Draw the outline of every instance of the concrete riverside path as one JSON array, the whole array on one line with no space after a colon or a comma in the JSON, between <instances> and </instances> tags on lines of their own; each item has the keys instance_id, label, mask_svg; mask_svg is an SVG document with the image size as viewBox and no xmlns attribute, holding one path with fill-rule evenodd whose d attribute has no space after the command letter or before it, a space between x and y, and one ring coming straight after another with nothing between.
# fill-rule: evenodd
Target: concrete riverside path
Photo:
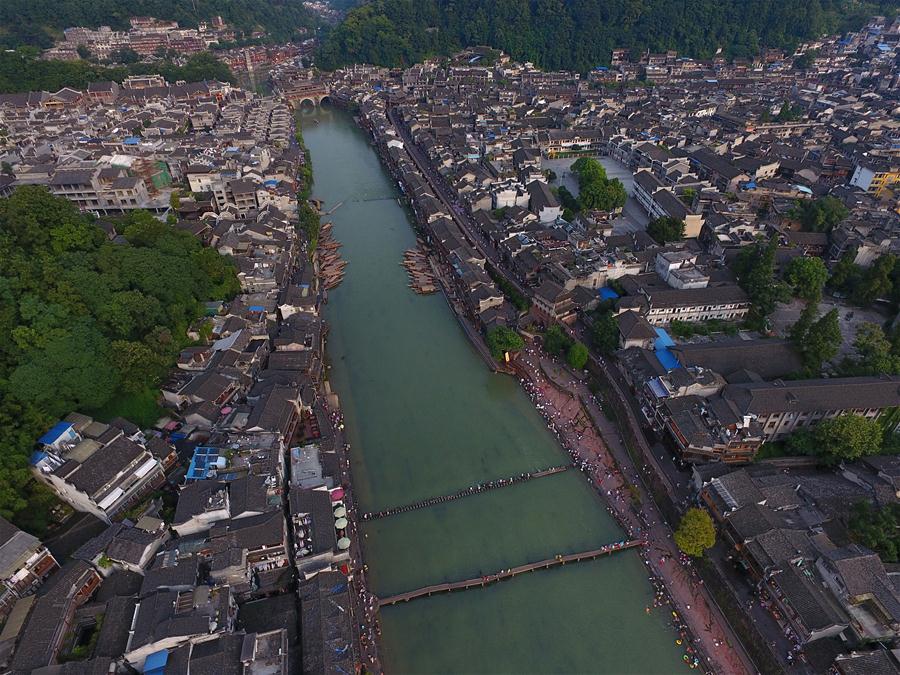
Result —
<instances>
[{"instance_id":1,"label":"concrete riverside path","mask_svg":"<svg viewBox=\"0 0 900 675\"><path fill-rule=\"evenodd\" d=\"M727 620L706 589L695 577L691 569L680 562L680 556L669 529L639 477L618 430L599 410L587 405L590 424L600 433L595 447L588 447L577 435L567 439L567 445L583 459L591 461L599 460L613 475L606 477L602 474L595 476L597 484L612 495L613 490L623 491L626 480L639 494L642 505L639 512L613 501L611 505L621 522L644 527L650 543L647 562L650 571L665 584L673 603L699 643L706 660L705 666L717 673L754 673L755 667ZM402 122L396 109L388 108L387 116L402 139L412 159L468 240L517 290L527 297L532 295L501 264L497 253L480 235L476 226L459 206L449 188L425 157ZM614 370L592 353L590 357L591 368L601 371L612 388L612 392L624 405L628 423L634 430L642 449L650 450L633 406ZM578 383L563 395L581 410L583 400L590 400L591 394L585 383ZM524 369L534 385L540 387L541 379L546 384L550 380L533 359ZM671 481L650 452L652 466L673 498L675 494ZM583 333L563 326L572 337L584 338ZM544 411L555 416L562 411ZM561 436L572 436L571 428ZM567 401L559 401L565 408ZM619 475L620 469L626 476Z\"/></svg>"},{"instance_id":2,"label":"concrete riverside path","mask_svg":"<svg viewBox=\"0 0 900 675\"><path fill-rule=\"evenodd\" d=\"M365 513L362 520L371 520L383 518L436 505L483 493L487 491L501 488L560 473L569 469L571 465L559 465L541 471L525 473L512 477L487 481L452 494L430 497L414 503L392 507L381 511Z\"/></svg>"},{"instance_id":3,"label":"concrete riverside path","mask_svg":"<svg viewBox=\"0 0 900 675\"><path fill-rule=\"evenodd\" d=\"M590 466L589 475L598 490L606 494L611 509L623 525L633 532L640 532L648 543L640 552L649 572L663 583L680 618L688 628L703 656L704 669L716 673L741 674L757 672L737 637L702 583L684 561L661 514L637 474L618 431L595 402L586 384L557 363L544 356L533 346L528 346L517 362L545 413L559 431L561 441ZM635 505L629 490L637 491L639 506Z\"/></svg>"},{"instance_id":4,"label":"concrete riverside path","mask_svg":"<svg viewBox=\"0 0 900 675\"><path fill-rule=\"evenodd\" d=\"M483 587L489 584L527 572L563 565L567 563L593 559L639 546L645 543L640 540L631 540L609 544L598 549L571 554L559 555L554 557L501 570L495 573L460 581L437 584L378 599L379 607L407 601L437 593Z\"/></svg>"}]
</instances>

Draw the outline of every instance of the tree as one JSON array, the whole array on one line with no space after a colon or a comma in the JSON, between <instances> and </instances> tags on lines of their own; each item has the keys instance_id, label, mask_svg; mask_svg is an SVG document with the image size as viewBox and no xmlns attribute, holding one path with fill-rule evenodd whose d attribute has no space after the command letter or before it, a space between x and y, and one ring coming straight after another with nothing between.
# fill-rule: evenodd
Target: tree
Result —
<instances>
[{"instance_id":1,"label":"tree","mask_svg":"<svg viewBox=\"0 0 900 675\"><path fill-rule=\"evenodd\" d=\"M787 279L793 289L794 295L810 303L817 303L821 298L822 292L828 277L828 271L824 263L819 257L796 257L788 264Z\"/></svg>"},{"instance_id":2,"label":"tree","mask_svg":"<svg viewBox=\"0 0 900 675\"><path fill-rule=\"evenodd\" d=\"M543 334L543 346L545 351L549 354L555 356L561 355L567 352L572 343L572 341L563 331L558 324L554 324Z\"/></svg>"},{"instance_id":3,"label":"tree","mask_svg":"<svg viewBox=\"0 0 900 675\"><path fill-rule=\"evenodd\" d=\"M561 185L558 190L558 198L561 205L566 209L575 213L581 210L581 205L576 197L575 198L565 185Z\"/></svg>"},{"instance_id":4,"label":"tree","mask_svg":"<svg viewBox=\"0 0 900 675\"><path fill-rule=\"evenodd\" d=\"M889 253L881 256L868 268L863 271L860 279L851 296L853 301L860 306L869 306L877 299L890 297L893 287L893 275L897 262L897 258Z\"/></svg>"},{"instance_id":5,"label":"tree","mask_svg":"<svg viewBox=\"0 0 900 675\"><path fill-rule=\"evenodd\" d=\"M693 557L702 557L707 549L711 548L715 543L716 536L714 524L709 514L706 510L698 508L689 508L685 513L674 535L675 541L681 551Z\"/></svg>"},{"instance_id":6,"label":"tree","mask_svg":"<svg viewBox=\"0 0 900 675\"><path fill-rule=\"evenodd\" d=\"M741 286L747 292L752 304L746 323L758 330L764 329L769 315L773 312L777 303L785 297L786 291L785 286L777 281L775 275L775 256L778 245L777 239L773 238L767 242L759 241L742 249L736 258L734 265L734 270Z\"/></svg>"},{"instance_id":7,"label":"tree","mask_svg":"<svg viewBox=\"0 0 900 675\"><path fill-rule=\"evenodd\" d=\"M146 343L121 340L111 343L112 362L119 374L122 389L126 392L136 394L157 386L166 372L169 363L168 358L151 349Z\"/></svg>"},{"instance_id":8,"label":"tree","mask_svg":"<svg viewBox=\"0 0 900 675\"><path fill-rule=\"evenodd\" d=\"M109 346L103 335L87 320L66 330L57 331L42 348L29 350L25 359L9 376L9 391L21 400L34 403L49 411L53 415L61 415L76 409L90 409L100 407L110 399L118 383L117 375L105 366L110 360Z\"/></svg>"},{"instance_id":9,"label":"tree","mask_svg":"<svg viewBox=\"0 0 900 675\"><path fill-rule=\"evenodd\" d=\"M809 376L816 376L821 370L823 364L832 359L838 354L842 341L837 308L830 311L809 326L808 330L802 335L797 333L795 340L801 352L805 371Z\"/></svg>"},{"instance_id":10,"label":"tree","mask_svg":"<svg viewBox=\"0 0 900 675\"><path fill-rule=\"evenodd\" d=\"M111 52L110 57L111 61L126 64L134 64L141 60L141 55L133 49L126 47Z\"/></svg>"},{"instance_id":11,"label":"tree","mask_svg":"<svg viewBox=\"0 0 900 675\"><path fill-rule=\"evenodd\" d=\"M848 523L848 530L852 540L878 553L883 562L897 563L900 558L900 505L893 503L888 503L879 508L874 508L869 501L859 501L852 507Z\"/></svg>"},{"instance_id":12,"label":"tree","mask_svg":"<svg viewBox=\"0 0 900 675\"><path fill-rule=\"evenodd\" d=\"M607 197L605 186L599 182L590 182L581 187L578 199L581 209L594 210L603 209L607 202Z\"/></svg>"},{"instance_id":13,"label":"tree","mask_svg":"<svg viewBox=\"0 0 900 675\"><path fill-rule=\"evenodd\" d=\"M718 3L713 0L693 0L686 15L683 3L610 0L370 0L349 11L343 22L326 35L316 63L327 70L350 63L370 63L391 67L407 66L429 55L449 55L465 46L489 44L521 61L532 61L545 70L567 69L585 73L599 64L608 63L611 49L624 44L640 52L673 49L695 58L712 58L720 47L726 57L755 56L764 45L794 50L797 44L846 27L856 30L864 24L870 14L857 9L849 0L810 1L806 0L760 0L755 3ZM703 21L691 20L702 15Z\"/></svg>"},{"instance_id":14,"label":"tree","mask_svg":"<svg viewBox=\"0 0 900 675\"><path fill-rule=\"evenodd\" d=\"M571 165L571 172L578 174L579 184L582 188L588 184L602 182L607 180L607 175L605 169L600 162L595 159L586 157L581 157Z\"/></svg>"},{"instance_id":15,"label":"tree","mask_svg":"<svg viewBox=\"0 0 900 675\"><path fill-rule=\"evenodd\" d=\"M780 109L776 118L778 122L790 122L802 118L802 110L799 106L795 107L790 104L789 102L785 101Z\"/></svg>"},{"instance_id":16,"label":"tree","mask_svg":"<svg viewBox=\"0 0 900 675\"><path fill-rule=\"evenodd\" d=\"M589 354L587 347L580 341L576 341L568 348L567 361L571 368L575 370L583 370L587 363L588 362Z\"/></svg>"},{"instance_id":17,"label":"tree","mask_svg":"<svg viewBox=\"0 0 900 675\"><path fill-rule=\"evenodd\" d=\"M298 223L299 232L303 234L308 243L308 252L311 259L317 245L320 228L320 217L318 213L312 206L305 202L299 205L299 225Z\"/></svg>"},{"instance_id":18,"label":"tree","mask_svg":"<svg viewBox=\"0 0 900 675\"><path fill-rule=\"evenodd\" d=\"M21 186L0 203L0 347L0 516L14 517L17 524L38 529L46 525L46 493L33 488L27 462L36 439L60 417L76 409L87 413L152 387L173 363L176 355L187 343L186 327L203 314L203 302L212 298L227 298L241 288L232 261L201 245L194 236L161 223L149 213L137 211L123 217L116 227L125 233L126 242L111 243L92 217L81 213L67 200L53 196L41 186Z\"/></svg>"},{"instance_id":19,"label":"tree","mask_svg":"<svg viewBox=\"0 0 900 675\"><path fill-rule=\"evenodd\" d=\"M651 221L647 227L647 233L658 243L662 245L669 242L678 241L684 238L685 224L682 220L669 216L661 216Z\"/></svg>"},{"instance_id":20,"label":"tree","mask_svg":"<svg viewBox=\"0 0 900 675\"><path fill-rule=\"evenodd\" d=\"M856 358L851 360L844 364L843 370L851 375L865 375L900 374L900 340L893 343L884 332L882 328L876 324L865 322L858 327L854 343L854 347L857 353Z\"/></svg>"},{"instance_id":21,"label":"tree","mask_svg":"<svg viewBox=\"0 0 900 675\"><path fill-rule=\"evenodd\" d=\"M619 179L608 179L605 169L595 158L581 157L572 164L571 170L578 175L579 185L578 208L574 208L569 201L570 193L560 191L560 198L562 205L576 212L580 209L612 211L624 207L628 195Z\"/></svg>"},{"instance_id":22,"label":"tree","mask_svg":"<svg viewBox=\"0 0 900 675\"><path fill-rule=\"evenodd\" d=\"M843 292L846 295L850 295L861 280L862 276L862 269L854 263L855 256L854 252L849 251L843 255L832 269L831 274L827 285L834 290Z\"/></svg>"},{"instance_id":23,"label":"tree","mask_svg":"<svg viewBox=\"0 0 900 675\"><path fill-rule=\"evenodd\" d=\"M520 335L514 331L504 326L496 326L489 331L487 335L487 343L493 357L498 361L504 361L508 353L521 351L524 347L524 341Z\"/></svg>"},{"instance_id":24,"label":"tree","mask_svg":"<svg viewBox=\"0 0 900 675\"><path fill-rule=\"evenodd\" d=\"M818 457L823 464L833 465L843 461L852 461L866 455L878 454L881 450L883 441L883 432L877 421L851 414L843 414L836 417L823 420L812 429L798 431L788 437L788 447L792 454L803 454Z\"/></svg>"},{"instance_id":25,"label":"tree","mask_svg":"<svg viewBox=\"0 0 900 675\"><path fill-rule=\"evenodd\" d=\"M848 216L849 211L840 199L832 196L825 196L815 200L798 200L789 215L800 222L804 231L813 232L829 232Z\"/></svg>"},{"instance_id":26,"label":"tree","mask_svg":"<svg viewBox=\"0 0 900 675\"><path fill-rule=\"evenodd\" d=\"M595 314L591 330L591 342L596 350L605 355L611 355L619 346L619 334L618 325L612 312L610 311L603 311Z\"/></svg>"},{"instance_id":27,"label":"tree","mask_svg":"<svg viewBox=\"0 0 900 675\"><path fill-rule=\"evenodd\" d=\"M818 55L818 50L813 49L805 52L794 59L793 64L793 68L796 70L800 70L804 71L809 69L813 64Z\"/></svg>"}]
</instances>

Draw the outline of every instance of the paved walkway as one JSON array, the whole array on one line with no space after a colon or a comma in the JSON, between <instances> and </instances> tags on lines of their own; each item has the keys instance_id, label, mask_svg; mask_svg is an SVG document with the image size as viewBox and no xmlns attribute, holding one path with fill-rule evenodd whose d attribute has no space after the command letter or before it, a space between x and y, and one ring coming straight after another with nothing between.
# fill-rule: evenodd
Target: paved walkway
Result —
<instances>
[{"instance_id":1,"label":"paved walkway","mask_svg":"<svg viewBox=\"0 0 900 675\"><path fill-rule=\"evenodd\" d=\"M585 383L577 380L565 369L539 353L535 347L529 346L517 362L525 376L523 384L564 445L581 463L581 467L608 502L610 511L632 538L645 536L650 543L640 552L657 590L657 605L665 605L667 593L673 605L665 611L671 611L678 630L686 637L693 637L695 650L702 655L704 669L720 674L742 674L756 672L724 618L717 609L685 556L679 552L652 499L643 488L616 428L603 414ZM661 610L648 607L648 612Z\"/></svg>"},{"instance_id":2,"label":"paved walkway","mask_svg":"<svg viewBox=\"0 0 900 675\"><path fill-rule=\"evenodd\" d=\"M340 449L341 485L345 492L343 500L347 513L348 526L347 535L351 540L350 556L351 576L349 583L353 605L351 609L353 623L359 637L358 647L362 663L366 671L375 675L383 672L378 651L378 637L382 634L377 619L377 597L368 591L366 578L368 567L364 562L362 545L364 537L358 526L358 512L352 488L349 457L350 444L345 441L343 433L344 426L342 412L331 410L330 416L335 435L335 447Z\"/></svg>"}]
</instances>

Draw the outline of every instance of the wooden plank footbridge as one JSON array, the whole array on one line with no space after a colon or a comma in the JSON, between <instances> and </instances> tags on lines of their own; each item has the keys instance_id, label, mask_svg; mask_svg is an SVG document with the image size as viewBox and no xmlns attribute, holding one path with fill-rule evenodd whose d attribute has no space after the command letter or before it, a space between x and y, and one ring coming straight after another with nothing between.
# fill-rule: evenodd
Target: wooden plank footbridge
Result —
<instances>
[{"instance_id":1,"label":"wooden plank footbridge","mask_svg":"<svg viewBox=\"0 0 900 675\"><path fill-rule=\"evenodd\" d=\"M437 584L416 589L395 595L379 598L378 607L409 601L417 598L430 596L434 594L486 586L523 573L564 565L568 563L589 560L637 547L643 544L643 540L631 540L612 543L598 549L565 555L558 555L553 558L538 561L502 570L492 574L460 581Z\"/></svg>"}]
</instances>

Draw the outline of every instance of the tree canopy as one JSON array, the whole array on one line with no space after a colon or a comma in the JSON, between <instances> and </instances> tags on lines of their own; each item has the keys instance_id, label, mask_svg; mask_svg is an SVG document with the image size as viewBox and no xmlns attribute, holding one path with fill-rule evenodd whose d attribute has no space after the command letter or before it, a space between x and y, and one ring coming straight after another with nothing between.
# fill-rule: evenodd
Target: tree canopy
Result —
<instances>
[{"instance_id":1,"label":"tree canopy","mask_svg":"<svg viewBox=\"0 0 900 675\"><path fill-rule=\"evenodd\" d=\"M828 195L815 200L799 200L790 212L791 216L800 222L803 229L809 232L829 232L838 224L848 216L849 210L838 198Z\"/></svg>"},{"instance_id":2,"label":"tree canopy","mask_svg":"<svg viewBox=\"0 0 900 675\"><path fill-rule=\"evenodd\" d=\"M301 3L288 0L194 0L187 2L180 0L3 0L0 4L0 24L5 28L0 37L0 46L8 48L26 44L49 48L62 29L73 26L98 27L105 24L117 30L126 30L132 16L148 16L177 21L184 27L196 27L201 20L208 21L219 15L239 32L248 34L256 29L266 31L272 38L281 41L295 37L299 28L315 26L315 18Z\"/></svg>"},{"instance_id":3,"label":"tree canopy","mask_svg":"<svg viewBox=\"0 0 900 675\"><path fill-rule=\"evenodd\" d=\"M791 284L795 296L812 303L817 303L821 298L823 289L828 278L828 270L821 258L804 256L795 258L790 262L787 272L787 280Z\"/></svg>"},{"instance_id":4,"label":"tree canopy","mask_svg":"<svg viewBox=\"0 0 900 675\"><path fill-rule=\"evenodd\" d=\"M589 353L586 345L579 341L574 341L567 351L567 362L569 366L576 370L583 370L587 364L589 356Z\"/></svg>"},{"instance_id":5,"label":"tree canopy","mask_svg":"<svg viewBox=\"0 0 900 675\"><path fill-rule=\"evenodd\" d=\"M464 46L488 45L506 52L519 61L531 61L545 69L566 69L585 72L609 62L612 49L620 47L657 52L673 49L686 55L703 58L712 57L719 48L728 56L757 56L761 47L792 47L800 42L847 27L858 27L884 6L886 12L890 1L861 3L848 0L758 0L752 4L735 0L695 0L688 4L666 0L635 1L631 0L372 0L350 11L341 25L329 34L321 49L320 62L326 69L358 61L391 67L409 65L429 55L448 54Z\"/></svg>"},{"instance_id":6,"label":"tree canopy","mask_svg":"<svg viewBox=\"0 0 900 675\"><path fill-rule=\"evenodd\" d=\"M57 91L65 86L83 90L93 81L121 81L133 74L160 74L170 82L181 80L189 81L216 80L235 82L234 76L226 65L207 52L192 55L182 67L168 61L162 61L151 64L133 63L127 66L117 66L109 67L82 60L71 61L39 60L32 49L21 49L10 52L0 52L0 93L12 93L36 90Z\"/></svg>"},{"instance_id":7,"label":"tree canopy","mask_svg":"<svg viewBox=\"0 0 900 675\"><path fill-rule=\"evenodd\" d=\"M591 342L594 348L603 355L611 355L619 346L619 335L618 324L612 311L607 310L605 311L599 311L594 314L593 321L591 328Z\"/></svg>"},{"instance_id":8,"label":"tree canopy","mask_svg":"<svg viewBox=\"0 0 900 675\"><path fill-rule=\"evenodd\" d=\"M767 242L759 241L742 249L735 260L734 269L740 284L750 297L752 305L747 320L750 326L757 329L764 329L767 318L774 310L777 303L785 298L785 287L775 277L775 255L779 244L774 237Z\"/></svg>"},{"instance_id":9,"label":"tree canopy","mask_svg":"<svg viewBox=\"0 0 900 675\"><path fill-rule=\"evenodd\" d=\"M852 507L848 523L848 529L852 540L878 553L882 561L893 563L900 561L900 504L894 503L888 503L880 508L876 508L866 501L860 501Z\"/></svg>"},{"instance_id":10,"label":"tree canopy","mask_svg":"<svg viewBox=\"0 0 900 675\"><path fill-rule=\"evenodd\" d=\"M622 183L617 179L609 179L603 166L595 158L581 157L572 164L571 170L578 175L579 183L579 195L577 199L578 209L612 211L624 207L627 198L627 194ZM567 205L563 196L563 207Z\"/></svg>"},{"instance_id":11,"label":"tree canopy","mask_svg":"<svg viewBox=\"0 0 900 675\"><path fill-rule=\"evenodd\" d=\"M854 343L856 354L854 358L849 359L842 365L841 369L844 374L856 376L890 374L900 374L900 331L895 331L894 340L890 339L881 327L877 324L866 322L858 327Z\"/></svg>"},{"instance_id":12,"label":"tree canopy","mask_svg":"<svg viewBox=\"0 0 900 675\"><path fill-rule=\"evenodd\" d=\"M669 216L661 216L651 221L647 227L647 233L658 243L662 245L674 241L678 241L684 238L685 228L685 222L679 219Z\"/></svg>"},{"instance_id":13,"label":"tree canopy","mask_svg":"<svg viewBox=\"0 0 900 675\"><path fill-rule=\"evenodd\" d=\"M870 420L859 415L843 414L836 417L823 420L811 429L800 429L787 438L788 449L791 453L815 456L824 464L831 465L844 461L853 461L863 456L877 454L881 451L883 443L883 430L876 420Z\"/></svg>"},{"instance_id":14,"label":"tree canopy","mask_svg":"<svg viewBox=\"0 0 900 675\"><path fill-rule=\"evenodd\" d=\"M524 347L524 340L518 333L504 326L496 326L489 331L487 335L487 343L493 357L499 361L503 361L507 353L521 351Z\"/></svg>"},{"instance_id":15,"label":"tree canopy","mask_svg":"<svg viewBox=\"0 0 900 675\"><path fill-rule=\"evenodd\" d=\"M559 356L567 353L572 344L572 340L565 333L558 324L554 324L543 334L543 347L546 352L554 356Z\"/></svg>"},{"instance_id":16,"label":"tree canopy","mask_svg":"<svg viewBox=\"0 0 900 675\"><path fill-rule=\"evenodd\" d=\"M53 197L41 186L24 186L0 201L0 332L0 448L0 515L11 517L26 507L23 488L28 479L27 460L36 439L55 419L74 410L88 411L102 407L118 395L142 391L158 383L184 343L187 325L203 313L202 301L232 298L240 289L233 263L211 249L203 248L193 236L160 222L145 212L132 212L118 226L128 243L112 243L89 215L80 214L68 200Z\"/></svg>"},{"instance_id":17,"label":"tree canopy","mask_svg":"<svg viewBox=\"0 0 900 675\"><path fill-rule=\"evenodd\" d=\"M837 308L833 309L818 319L813 321L817 310L817 305L807 305L800 318L791 329L790 336L801 355L804 366L804 375L811 377L818 377L824 363L834 358L839 352L842 341Z\"/></svg>"},{"instance_id":18,"label":"tree canopy","mask_svg":"<svg viewBox=\"0 0 900 675\"><path fill-rule=\"evenodd\" d=\"M828 286L848 297L854 304L864 307L871 305L876 299L887 299L895 305L900 304L900 259L890 253L879 257L868 267L864 268L854 262L855 252L851 251L842 256L838 263L833 267Z\"/></svg>"},{"instance_id":19,"label":"tree canopy","mask_svg":"<svg viewBox=\"0 0 900 675\"><path fill-rule=\"evenodd\" d=\"M716 536L715 529L712 519L706 510L698 508L689 508L684 514L674 535L675 542L681 551L692 557L702 557L705 551L714 545Z\"/></svg>"}]
</instances>

